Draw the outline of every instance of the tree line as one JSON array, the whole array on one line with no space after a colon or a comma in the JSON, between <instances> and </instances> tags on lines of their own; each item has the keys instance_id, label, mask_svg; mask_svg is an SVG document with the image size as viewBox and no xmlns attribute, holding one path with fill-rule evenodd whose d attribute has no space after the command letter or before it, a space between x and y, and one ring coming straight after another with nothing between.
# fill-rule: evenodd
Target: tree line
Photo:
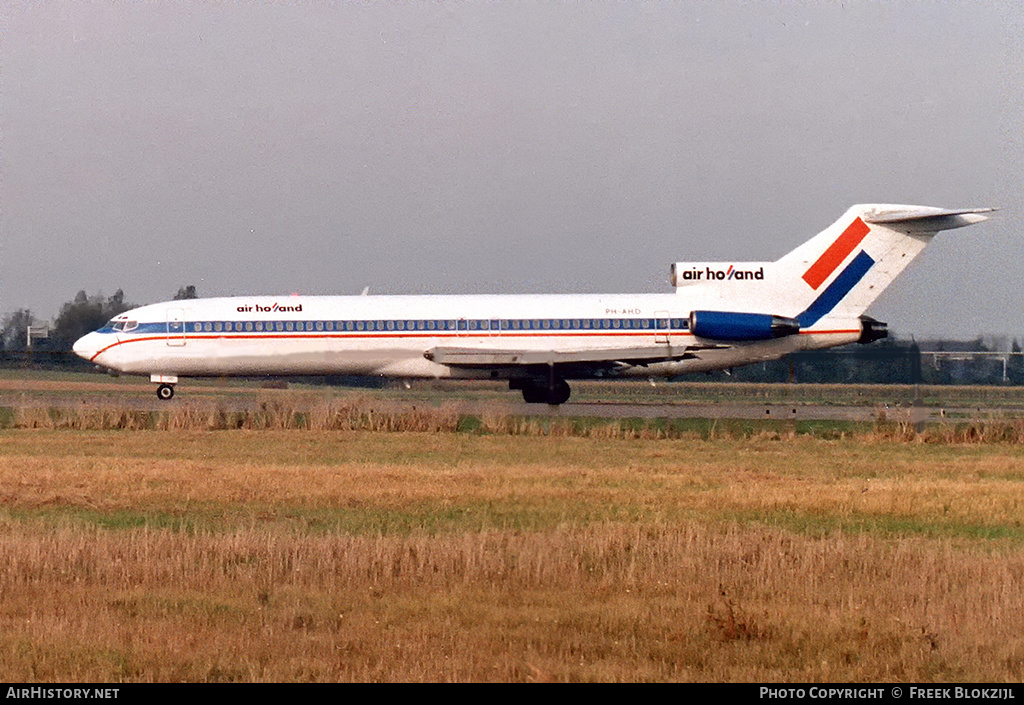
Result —
<instances>
[{"instance_id":1,"label":"tree line","mask_svg":"<svg viewBox=\"0 0 1024 705\"><path fill-rule=\"evenodd\" d=\"M98 293L91 296L81 289L73 299L62 305L59 313L48 327L47 337L32 341L30 346L44 353L69 353L75 341L84 335L101 327L112 318L138 305L126 301L124 291L118 288L113 295L107 296ZM30 347L27 329L31 326L40 323L29 309L19 309L4 317L0 335L0 350L10 353L23 353ZM196 287L192 284L179 288L173 299L178 300L198 298Z\"/></svg>"}]
</instances>

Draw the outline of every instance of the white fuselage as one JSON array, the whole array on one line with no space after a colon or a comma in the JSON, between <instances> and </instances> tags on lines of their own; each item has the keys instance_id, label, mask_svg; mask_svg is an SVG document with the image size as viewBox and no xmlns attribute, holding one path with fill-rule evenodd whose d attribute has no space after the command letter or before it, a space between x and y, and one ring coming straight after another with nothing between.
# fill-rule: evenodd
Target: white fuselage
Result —
<instances>
[{"instance_id":1,"label":"white fuselage","mask_svg":"<svg viewBox=\"0 0 1024 705\"><path fill-rule=\"evenodd\" d=\"M775 358L797 350L817 349L855 342L862 332L859 320L825 318L801 333L776 339L719 346L696 337L688 330L688 316L701 303L679 292L675 294L570 295L238 297L177 301L145 306L118 316L107 326L77 341L74 352L98 365L125 373L170 376L217 376L354 374L420 378L506 378L518 375L516 368L478 369L444 365L426 358L427 351L440 347L461 349L581 352L593 350L664 347L667 353L692 347L700 350L688 359L637 365L621 365L601 371L614 376L665 376L732 367Z\"/></svg>"}]
</instances>

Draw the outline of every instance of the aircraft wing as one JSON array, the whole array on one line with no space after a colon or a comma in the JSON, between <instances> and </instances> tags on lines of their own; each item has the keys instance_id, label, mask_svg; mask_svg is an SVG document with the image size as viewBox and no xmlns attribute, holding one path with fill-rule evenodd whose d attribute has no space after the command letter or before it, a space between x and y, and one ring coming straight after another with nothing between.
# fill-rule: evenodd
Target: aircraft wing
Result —
<instances>
[{"instance_id":1,"label":"aircraft wing","mask_svg":"<svg viewBox=\"0 0 1024 705\"><path fill-rule=\"evenodd\" d=\"M447 366L480 368L549 365L572 365L589 364L610 365L617 363L631 365L680 360L694 358L693 347L671 347L667 345L653 345L645 347L610 348L569 351L439 347L432 348L423 354L427 359Z\"/></svg>"}]
</instances>

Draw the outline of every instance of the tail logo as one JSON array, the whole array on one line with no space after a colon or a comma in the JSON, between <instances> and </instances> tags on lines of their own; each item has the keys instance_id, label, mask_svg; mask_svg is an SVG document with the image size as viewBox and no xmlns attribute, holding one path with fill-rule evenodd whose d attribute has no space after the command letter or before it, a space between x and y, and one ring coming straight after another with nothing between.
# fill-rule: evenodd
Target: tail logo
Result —
<instances>
[{"instance_id":1,"label":"tail logo","mask_svg":"<svg viewBox=\"0 0 1024 705\"><path fill-rule=\"evenodd\" d=\"M811 288L816 290L820 287L863 240L870 230L869 226L858 216L808 269L802 277Z\"/></svg>"}]
</instances>

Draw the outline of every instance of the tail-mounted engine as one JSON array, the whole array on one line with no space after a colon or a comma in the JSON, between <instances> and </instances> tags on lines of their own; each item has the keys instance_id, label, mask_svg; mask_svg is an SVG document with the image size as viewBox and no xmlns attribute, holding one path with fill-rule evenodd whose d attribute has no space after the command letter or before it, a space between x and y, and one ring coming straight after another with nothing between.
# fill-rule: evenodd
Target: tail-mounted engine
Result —
<instances>
[{"instance_id":1,"label":"tail-mounted engine","mask_svg":"<svg viewBox=\"0 0 1024 705\"><path fill-rule=\"evenodd\" d=\"M704 311L692 311L688 322L690 330L696 336L709 339L728 341L748 341L769 340L796 334L800 331L800 323L795 319L777 315L739 312Z\"/></svg>"}]
</instances>

